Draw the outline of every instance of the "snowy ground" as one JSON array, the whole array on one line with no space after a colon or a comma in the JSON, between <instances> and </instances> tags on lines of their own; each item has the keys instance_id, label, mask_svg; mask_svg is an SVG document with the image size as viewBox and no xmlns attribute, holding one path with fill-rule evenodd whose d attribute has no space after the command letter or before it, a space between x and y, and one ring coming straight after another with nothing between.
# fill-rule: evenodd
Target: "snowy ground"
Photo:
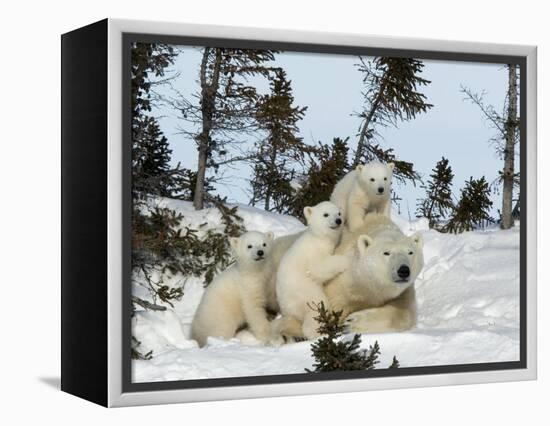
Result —
<instances>
[{"instance_id":1,"label":"snowy ground","mask_svg":"<svg viewBox=\"0 0 550 426\"><path fill-rule=\"evenodd\" d=\"M393 218L406 234L422 231L425 242L425 267L416 282L418 306L418 326L409 332L365 335L362 342L366 348L377 339L382 349L381 366L389 365L394 354L404 367L510 361L519 360L519 226L505 232L496 228L466 233L455 236L428 230L425 221L407 222L394 214ZM190 323L203 291L202 280L176 276L170 278L170 283L184 283L184 296L174 307L162 312L138 311L133 320L133 330L144 351L153 350L153 360L133 362L133 382L141 382L301 373L312 364L309 342L292 343L278 348L261 346L247 331L230 341L211 339L205 348L199 349L195 341L189 339ZM248 230L273 231L277 237L299 231L304 227L296 218L269 213L247 206L238 206ZM196 227L204 223L219 224L219 214L216 209L195 212L188 203L172 200L163 200L162 204L182 212L186 224ZM134 293L146 298L145 290L136 285Z\"/></svg>"}]
</instances>

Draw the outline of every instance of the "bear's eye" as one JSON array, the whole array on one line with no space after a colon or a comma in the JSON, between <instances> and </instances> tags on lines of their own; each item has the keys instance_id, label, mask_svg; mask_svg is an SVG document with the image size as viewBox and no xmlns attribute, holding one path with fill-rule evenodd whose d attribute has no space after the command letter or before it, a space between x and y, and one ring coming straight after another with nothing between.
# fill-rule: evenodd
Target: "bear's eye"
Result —
<instances>
[{"instance_id":1,"label":"bear's eye","mask_svg":"<svg viewBox=\"0 0 550 426\"><path fill-rule=\"evenodd\" d=\"M266 247L266 243L263 243L263 247Z\"/></svg>"},{"instance_id":2,"label":"bear's eye","mask_svg":"<svg viewBox=\"0 0 550 426\"><path fill-rule=\"evenodd\" d=\"M407 254L412 255L414 254L413 251L408 251L410 252Z\"/></svg>"},{"instance_id":3,"label":"bear's eye","mask_svg":"<svg viewBox=\"0 0 550 426\"><path fill-rule=\"evenodd\" d=\"M370 179L371 182L375 182L375 179L373 178Z\"/></svg>"},{"instance_id":4,"label":"bear's eye","mask_svg":"<svg viewBox=\"0 0 550 426\"><path fill-rule=\"evenodd\" d=\"M390 254L390 252L387 252L387 251L383 253L385 256L389 256Z\"/></svg>"},{"instance_id":5,"label":"bear's eye","mask_svg":"<svg viewBox=\"0 0 550 426\"><path fill-rule=\"evenodd\" d=\"M387 181L387 179L388 178L384 177L384 181Z\"/></svg>"},{"instance_id":6,"label":"bear's eye","mask_svg":"<svg viewBox=\"0 0 550 426\"><path fill-rule=\"evenodd\" d=\"M252 249L252 245L248 245L247 247L248 249Z\"/></svg>"},{"instance_id":7,"label":"bear's eye","mask_svg":"<svg viewBox=\"0 0 550 426\"><path fill-rule=\"evenodd\" d=\"M338 216L341 216L341 213L339 211Z\"/></svg>"},{"instance_id":8,"label":"bear's eye","mask_svg":"<svg viewBox=\"0 0 550 426\"><path fill-rule=\"evenodd\" d=\"M327 217L330 215L327 213L326 213L322 216Z\"/></svg>"}]
</instances>

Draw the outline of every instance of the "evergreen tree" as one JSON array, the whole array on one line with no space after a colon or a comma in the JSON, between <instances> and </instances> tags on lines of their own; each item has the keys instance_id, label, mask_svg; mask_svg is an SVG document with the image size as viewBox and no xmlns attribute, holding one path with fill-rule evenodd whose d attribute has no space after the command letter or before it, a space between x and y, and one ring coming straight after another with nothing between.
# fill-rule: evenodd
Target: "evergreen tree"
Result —
<instances>
[{"instance_id":1,"label":"evergreen tree","mask_svg":"<svg viewBox=\"0 0 550 426\"><path fill-rule=\"evenodd\" d=\"M312 150L303 143L301 138L297 135L298 131L297 122L302 119L307 108L293 105L294 101L290 80L287 80L285 71L279 68L270 82L270 94L258 97L256 118L261 129L266 132L266 138L257 144L256 154L252 160L253 166L253 176L251 180L252 192L251 204L255 205L262 202L264 210L286 213L293 196L293 190L291 183L295 177L294 165L303 159L304 152Z\"/></svg>"},{"instance_id":2,"label":"evergreen tree","mask_svg":"<svg viewBox=\"0 0 550 426\"><path fill-rule=\"evenodd\" d=\"M380 348L377 341L367 350L360 350L361 340L360 334L355 334L349 342L340 338L344 335L344 327L341 323L342 311L335 312L326 310L323 301L320 304L313 307L318 313L316 319L320 325L317 331L322 335L319 339L311 344L311 350L315 361L313 370L305 369L310 373L336 371L343 371L366 370L374 369L379 362ZM399 364L395 356L390 368L397 368Z\"/></svg>"},{"instance_id":3,"label":"evergreen tree","mask_svg":"<svg viewBox=\"0 0 550 426\"><path fill-rule=\"evenodd\" d=\"M489 211L492 206L492 202L490 199L491 189L484 176L476 180L470 177L470 180L465 182L465 186L461 191L461 196L447 224L442 228L443 232L460 233L473 230L493 221L490 215Z\"/></svg>"},{"instance_id":4,"label":"evergreen tree","mask_svg":"<svg viewBox=\"0 0 550 426\"><path fill-rule=\"evenodd\" d=\"M384 149L375 142L378 127L397 126L398 122L413 119L419 114L425 112L433 106L426 102L426 96L418 91L418 87L427 85L431 82L419 76L424 66L420 60L408 58L377 57L371 60L366 60L360 56L359 70L363 75L365 107L359 116L362 120L358 135L358 141L353 163L353 167L371 161L391 162L395 163L394 176L401 181L409 180L414 183L421 177L414 171L412 163L396 159L392 149Z\"/></svg>"},{"instance_id":5,"label":"evergreen tree","mask_svg":"<svg viewBox=\"0 0 550 426\"><path fill-rule=\"evenodd\" d=\"M133 189L137 197L143 198L148 195L157 195L169 197L174 195L174 192L178 190L180 181L178 171L171 169L170 164L172 150L169 147L167 139L162 133L155 118L144 116L134 121L135 127L135 133L132 156Z\"/></svg>"},{"instance_id":6,"label":"evergreen tree","mask_svg":"<svg viewBox=\"0 0 550 426\"><path fill-rule=\"evenodd\" d=\"M430 180L423 187L426 192L425 198L420 201L417 208L417 217L424 217L428 219L430 228L436 228L441 220L445 219L447 215L454 207L452 196L452 182L454 175L447 159L444 157L437 163L430 176Z\"/></svg>"},{"instance_id":7,"label":"evergreen tree","mask_svg":"<svg viewBox=\"0 0 550 426\"><path fill-rule=\"evenodd\" d=\"M154 205L154 196L163 196L193 199L197 173L182 169L170 167L171 153L167 139L162 133L156 120L147 114L152 108L150 75L160 77L164 75L164 69L173 62L174 54L172 47L161 45L138 43L132 47L132 178L132 276L135 284L147 288L151 300L144 300L134 295L132 299L134 310L137 306L149 310L164 310L183 296L183 286L170 287L164 281L165 273L181 273L187 276L204 276L205 282L209 284L216 272L231 264L232 258L227 236L237 236L245 230L236 208L227 207L225 200L211 197L210 201L219 209L224 227L221 231L216 229L201 231L182 226L182 215L171 209ZM138 357L137 342L135 342L134 355ZM150 358L151 354L147 353L143 357Z\"/></svg>"},{"instance_id":8,"label":"evergreen tree","mask_svg":"<svg viewBox=\"0 0 550 426\"><path fill-rule=\"evenodd\" d=\"M165 75L165 68L174 62L176 54L171 46L161 44L143 43L135 43L131 50L132 61L131 70L132 74L131 85L132 115L132 187L134 198L143 198L149 195L172 196L174 192L179 190L184 182L179 167L174 168L170 166L171 152L167 139L162 133L156 119L148 114L151 112L151 100L150 91L152 86L151 77L161 77Z\"/></svg>"},{"instance_id":9,"label":"evergreen tree","mask_svg":"<svg viewBox=\"0 0 550 426\"><path fill-rule=\"evenodd\" d=\"M319 202L329 200L335 186L345 175L349 170L348 154L349 150L348 143L348 139L334 138L331 145L319 143L315 151L308 153L308 163L306 171L301 180L300 187L295 193L289 213L297 217L302 217L303 207L317 205Z\"/></svg>"},{"instance_id":10,"label":"evergreen tree","mask_svg":"<svg viewBox=\"0 0 550 426\"><path fill-rule=\"evenodd\" d=\"M140 351L139 347L141 346L141 341L137 340L133 335L131 338L131 356L133 360L148 360L152 359L153 354L152 350L144 354Z\"/></svg>"},{"instance_id":11,"label":"evergreen tree","mask_svg":"<svg viewBox=\"0 0 550 426\"><path fill-rule=\"evenodd\" d=\"M173 106L183 121L192 127L182 125L181 133L196 143L198 155L198 165L193 194L193 202L195 209L202 209L208 196L207 187L208 179L213 182L212 177L207 172L219 173L220 167L251 159L252 153L240 151L244 136L257 132L256 107L259 96L255 87L248 83L255 77L269 78L276 69L269 66L269 62L273 60L276 51L253 49L240 49L205 47L202 52L202 57L199 69L199 79L200 89L196 96L199 102L186 98L182 93L177 93L175 98L165 98L164 101Z\"/></svg>"},{"instance_id":12,"label":"evergreen tree","mask_svg":"<svg viewBox=\"0 0 550 426\"><path fill-rule=\"evenodd\" d=\"M507 68L508 74L508 85L502 114L497 112L494 106L485 104L484 99L485 93L474 93L469 89L462 86L461 90L472 103L478 106L484 117L496 133L489 141L495 148L498 155L503 161L503 168L499 172L499 176L491 185L495 187L502 184L502 206L500 222L501 229L508 229L514 225L514 219L519 219L519 204L520 174L515 165L516 147L520 139L520 121L518 107L518 92L519 66L515 64L509 64ZM518 191L517 199L514 200L514 190Z\"/></svg>"},{"instance_id":13,"label":"evergreen tree","mask_svg":"<svg viewBox=\"0 0 550 426\"><path fill-rule=\"evenodd\" d=\"M178 171L170 168L171 151L167 140L162 133L155 118L148 115L152 111L150 91L152 86L151 77L163 77L166 67L173 63L175 55L172 47L160 44L136 43L131 48L131 62L132 150L132 263L133 277L138 272L144 276L154 304L136 297L132 299L134 305L139 305L147 309L161 310L165 308L156 304L157 299L169 303L171 299L179 299L183 294L182 288L170 289L160 282L155 282L152 278L153 273L157 268L162 268L163 252L169 252L178 238L172 231L172 227L178 223L175 212L168 209L156 209L148 211L148 197L156 195L170 197L178 180L174 178Z\"/></svg>"}]
</instances>

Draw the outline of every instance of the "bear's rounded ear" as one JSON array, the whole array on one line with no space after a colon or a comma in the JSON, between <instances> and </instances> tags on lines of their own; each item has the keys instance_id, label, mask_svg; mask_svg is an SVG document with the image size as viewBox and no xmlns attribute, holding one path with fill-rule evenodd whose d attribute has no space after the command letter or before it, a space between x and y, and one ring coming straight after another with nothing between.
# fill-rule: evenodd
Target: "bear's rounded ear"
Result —
<instances>
[{"instance_id":1,"label":"bear's rounded ear","mask_svg":"<svg viewBox=\"0 0 550 426\"><path fill-rule=\"evenodd\" d=\"M357 244L358 249L360 254L362 255L368 247L372 245L373 243L373 239L369 236L367 234L363 234L358 237Z\"/></svg>"},{"instance_id":2,"label":"bear's rounded ear","mask_svg":"<svg viewBox=\"0 0 550 426\"><path fill-rule=\"evenodd\" d=\"M423 239L422 235L418 232L411 236L411 238L417 247L422 248L423 246Z\"/></svg>"},{"instance_id":3,"label":"bear's rounded ear","mask_svg":"<svg viewBox=\"0 0 550 426\"><path fill-rule=\"evenodd\" d=\"M358 164L355 170L360 173L363 170L364 166L363 164L359 164L359 166Z\"/></svg>"},{"instance_id":4,"label":"bear's rounded ear","mask_svg":"<svg viewBox=\"0 0 550 426\"><path fill-rule=\"evenodd\" d=\"M274 239L274 235L272 231L268 231L266 235L267 235L268 240L271 241Z\"/></svg>"},{"instance_id":5,"label":"bear's rounded ear","mask_svg":"<svg viewBox=\"0 0 550 426\"><path fill-rule=\"evenodd\" d=\"M232 249L233 249L236 253L238 248L239 242L239 238L237 237L233 237L229 238L230 245Z\"/></svg>"},{"instance_id":6,"label":"bear's rounded ear","mask_svg":"<svg viewBox=\"0 0 550 426\"><path fill-rule=\"evenodd\" d=\"M309 221L311 216L313 212L313 208L309 206L305 206L307 207L304 207L303 212L304 216L309 223Z\"/></svg>"},{"instance_id":7,"label":"bear's rounded ear","mask_svg":"<svg viewBox=\"0 0 550 426\"><path fill-rule=\"evenodd\" d=\"M392 162L388 163L387 165L389 169L389 170L393 172L394 168L395 168L395 164Z\"/></svg>"}]
</instances>

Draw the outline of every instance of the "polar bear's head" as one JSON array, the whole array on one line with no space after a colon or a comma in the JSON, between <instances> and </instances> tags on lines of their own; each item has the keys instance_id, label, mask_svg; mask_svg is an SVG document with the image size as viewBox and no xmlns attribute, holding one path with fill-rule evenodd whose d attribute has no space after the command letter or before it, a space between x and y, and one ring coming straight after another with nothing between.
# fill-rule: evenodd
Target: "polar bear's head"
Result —
<instances>
[{"instance_id":1,"label":"polar bear's head","mask_svg":"<svg viewBox=\"0 0 550 426\"><path fill-rule=\"evenodd\" d=\"M373 238L365 234L359 236L357 240L358 258L355 272L361 281L374 284L391 297L396 297L413 284L424 264L423 255L423 240L421 234L417 233L409 237L405 236L398 239Z\"/></svg>"},{"instance_id":2,"label":"polar bear's head","mask_svg":"<svg viewBox=\"0 0 550 426\"><path fill-rule=\"evenodd\" d=\"M306 219L308 227L312 232L318 235L334 235L338 236L340 235L343 222L339 208L334 204L328 201L324 201L312 207L304 207L304 215Z\"/></svg>"},{"instance_id":3,"label":"polar bear's head","mask_svg":"<svg viewBox=\"0 0 550 426\"><path fill-rule=\"evenodd\" d=\"M249 263L262 262L268 257L271 250L273 239L273 232L263 233L254 231L250 231L239 237L232 237L229 241L239 263Z\"/></svg>"},{"instance_id":4,"label":"polar bear's head","mask_svg":"<svg viewBox=\"0 0 550 426\"><path fill-rule=\"evenodd\" d=\"M383 198L388 198L390 194L391 184L394 167L394 163L385 164L378 162L371 162L364 165L358 165L356 169L359 183L361 187L372 200L376 200L378 197Z\"/></svg>"}]
</instances>

